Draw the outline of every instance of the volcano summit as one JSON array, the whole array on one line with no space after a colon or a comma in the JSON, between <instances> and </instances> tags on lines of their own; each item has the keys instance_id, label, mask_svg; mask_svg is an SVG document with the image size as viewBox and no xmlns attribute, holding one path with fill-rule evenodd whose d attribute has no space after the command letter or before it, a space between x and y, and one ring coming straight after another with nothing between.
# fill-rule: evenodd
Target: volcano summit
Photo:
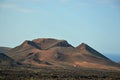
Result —
<instances>
[{"instance_id":1,"label":"volcano summit","mask_svg":"<svg viewBox=\"0 0 120 80\"><path fill-rule=\"evenodd\" d=\"M83 43L76 47L74 47L65 40L60 40L49 38L40 38L31 41L27 40L25 41L20 45L14 48L6 49L8 50L4 51L7 56L8 56L16 62L18 62L24 65L33 65L39 67L63 67L61 68L74 67L90 68L99 69L103 69L112 70L110 69L116 70L120 70L119 65L120 67L120 65L114 62L105 56L94 49L88 45L84 43Z\"/></svg>"}]
</instances>

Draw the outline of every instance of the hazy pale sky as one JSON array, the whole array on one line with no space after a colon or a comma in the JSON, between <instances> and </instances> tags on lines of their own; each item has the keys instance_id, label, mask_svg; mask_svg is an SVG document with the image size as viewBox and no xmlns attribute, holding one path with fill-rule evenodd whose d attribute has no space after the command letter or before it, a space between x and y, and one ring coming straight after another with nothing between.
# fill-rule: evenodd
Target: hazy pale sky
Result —
<instances>
[{"instance_id":1,"label":"hazy pale sky","mask_svg":"<svg viewBox=\"0 0 120 80\"><path fill-rule=\"evenodd\" d=\"M97 50L102 53L111 53L120 54L120 0L0 0L0 46L3 46L14 47L20 44L25 40L30 40L38 38L43 38L47 37L60 39L64 39L74 46L76 46L83 42L91 46Z\"/></svg>"}]
</instances>

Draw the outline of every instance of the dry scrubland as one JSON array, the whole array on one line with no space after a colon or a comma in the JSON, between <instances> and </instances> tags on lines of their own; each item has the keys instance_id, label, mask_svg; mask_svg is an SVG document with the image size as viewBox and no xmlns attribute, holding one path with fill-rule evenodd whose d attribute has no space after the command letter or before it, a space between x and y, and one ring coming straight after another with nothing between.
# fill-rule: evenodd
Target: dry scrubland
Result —
<instances>
[{"instance_id":1,"label":"dry scrubland","mask_svg":"<svg viewBox=\"0 0 120 80\"><path fill-rule=\"evenodd\" d=\"M18 68L19 67L12 69L14 68L5 68L4 66L4 69L0 70L0 80L120 80L120 72L114 71L110 71L98 70L84 69L80 68L76 68L62 69L63 68L59 69L43 68Z\"/></svg>"}]
</instances>

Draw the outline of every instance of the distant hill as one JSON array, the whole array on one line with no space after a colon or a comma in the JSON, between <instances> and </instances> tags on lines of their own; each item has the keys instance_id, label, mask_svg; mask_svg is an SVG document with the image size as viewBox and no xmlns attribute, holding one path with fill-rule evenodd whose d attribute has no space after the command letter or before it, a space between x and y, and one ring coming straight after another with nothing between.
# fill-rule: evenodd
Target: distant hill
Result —
<instances>
[{"instance_id":1,"label":"distant hill","mask_svg":"<svg viewBox=\"0 0 120 80\"><path fill-rule=\"evenodd\" d=\"M4 53L0 53L0 65L9 66L15 66L16 64L16 62L11 58L5 54Z\"/></svg>"},{"instance_id":2,"label":"distant hill","mask_svg":"<svg viewBox=\"0 0 120 80\"><path fill-rule=\"evenodd\" d=\"M0 53L5 53L12 48L6 47L0 47Z\"/></svg>"},{"instance_id":3,"label":"distant hill","mask_svg":"<svg viewBox=\"0 0 120 80\"><path fill-rule=\"evenodd\" d=\"M84 43L83 43L76 47L74 47L66 41L64 40L60 40L49 38L40 38L31 41L27 40L25 41L20 45L14 48L7 50L7 55L8 55L13 59L18 62L25 64L28 64L40 67L42 66L47 67L62 67L67 68L68 66L71 67L80 67L89 68L102 69L106 69L111 70L111 69L115 70L119 70L120 65L114 62L108 58L91 47Z\"/></svg>"},{"instance_id":4,"label":"distant hill","mask_svg":"<svg viewBox=\"0 0 120 80\"><path fill-rule=\"evenodd\" d=\"M118 53L104 53L105 57L106 56L112 60L116 62L119 62L120 60L120 54Z\"/></svg>"}]
</instances>

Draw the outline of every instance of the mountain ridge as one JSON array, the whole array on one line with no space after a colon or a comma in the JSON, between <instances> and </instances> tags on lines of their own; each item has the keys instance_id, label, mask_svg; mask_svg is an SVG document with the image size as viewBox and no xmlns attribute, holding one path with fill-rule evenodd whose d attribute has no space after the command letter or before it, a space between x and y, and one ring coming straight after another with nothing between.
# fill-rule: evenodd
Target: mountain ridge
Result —
<instances>
[{"instance_id":1,"label":"mountain ridge","mask_svg":"<svg viewBox=\"0 0 120 80\"><path fill-rule=\"evenodd\" d=\"M31 41L30 40L26 40L20 45L7 51L7 55L14 59L16 61L25 64L29 64L41 67L42 66L47 67L45 66L52 67L66 67L70 66L77 67L96 68L99 69L118 69L118 67L119 65L108 58L94 49L88 45L84 43L83 43L76 47L74 47L65 40L61 40L49 38L39 38Z\"/></svg>"},{"instance_id":2,"label":"mountain ridge","mask_svg":"<svg viewBox=\"0 0 120 80\"><path fill-rule=\"evenodd\" d=\"M93 54L91 55L102 57L106 59L110 59L106 57L91 47L84 43L81 43L80 45L75 48L82 50L81 51L83 50L87 50Z\"/></svg>"}]
</instances>

